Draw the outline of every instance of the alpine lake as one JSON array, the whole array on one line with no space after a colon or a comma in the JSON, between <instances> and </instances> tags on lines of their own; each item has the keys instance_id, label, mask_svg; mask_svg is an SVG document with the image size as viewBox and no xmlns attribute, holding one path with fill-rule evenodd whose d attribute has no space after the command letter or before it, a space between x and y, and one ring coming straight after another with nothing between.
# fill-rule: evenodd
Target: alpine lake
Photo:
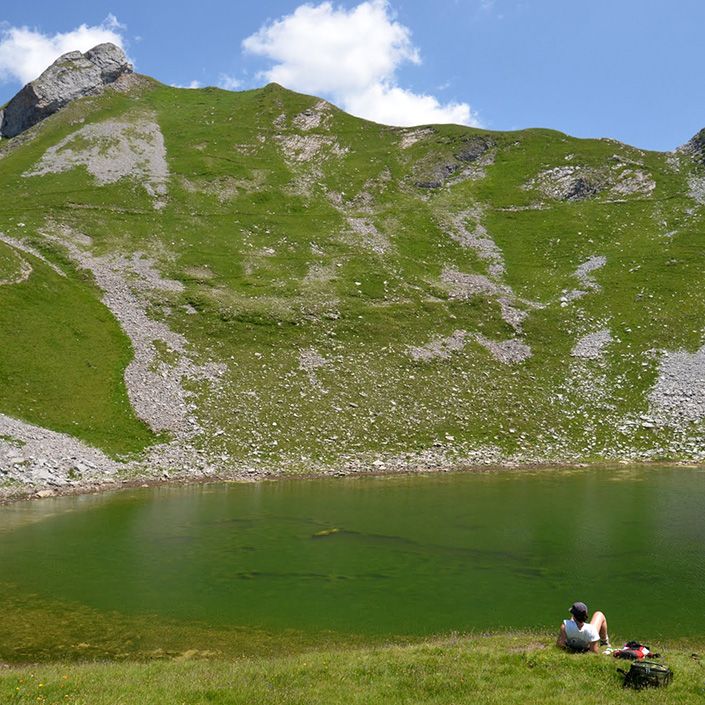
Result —
<instances>
[{"instance_id":1,"label":"alpine lake","mask_svg":"<svg viewBox=\"0 0 705 705\"><path fill-rule=\"evenodd\" d=\"M332 646L409 641L437 634L513 630L556 630L572 602L579 599L607 614L613 639L659 640L698 637L705 631L705 470L700 468L625 466L605 468L386 476L133 489L103 494L19 502L0 508L0 662L102 659L162 658L283 653Z\"/></svg>"}]
</instances>

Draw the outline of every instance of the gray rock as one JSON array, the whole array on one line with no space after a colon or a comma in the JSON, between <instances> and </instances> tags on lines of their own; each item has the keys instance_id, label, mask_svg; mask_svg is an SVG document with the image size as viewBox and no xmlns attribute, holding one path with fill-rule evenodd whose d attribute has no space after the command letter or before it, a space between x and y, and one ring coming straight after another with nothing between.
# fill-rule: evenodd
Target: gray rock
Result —
<instances>
[{"instance_id":1,"label":"gray rock","mask_svg":"<svg viewBox=\"0 0 705 705\"><path fill-rule=\"evenodd\" d=\"M530 188L537 188L552 199L566 201L580 201L589 199L599 194L605 187L605 176L594 169L587 167L571 165L565 165L552 168L541 172L526 185Z\"/></svg>"},{"instance_id":2,"label":"gray rock","mask_svg":"<svg viewBox=\"0 0 705 705\"><path fill-rule=\"evenodd\" d=\"M100 69L101 77L103 83L108 84L117 80L122 74L132 72L133 68L122 50L118 47L110 43L103 43L86 52L84 56L93 64Z\"/></svg>"},{"instance_id":3,"label":"gray rock","mask_svg":"<svg viewBox=\"0 0 705 705\"><path fill-rule=\"evenodd\" d=\"M80 97L97 93L106 85L113 82L123 74L131 73L133 68L120 48L110 43L106 43L97 46L84 54L78 51L70 52L61 56L35 80L27 84L5 107L0 124L0 137L14 137L56 112L72 101Z\"/></svg>"},{"instance_id":4,"label":"gray rock","mask_svg":"<svg viewBox=\"0 0 705 705\"><path fill-rule=\"evenodd\" d=\"M562 198L567 201L576 201L588 199L598 194L601 189L598 183L593 180L583 176L582 175L569 183L566 192Z\"/></svg>"},{"instance_id":5,"label":"gray rock","mask_svg":"<svg viewBox=\"0 0 705 705\"><path fill-rule=\"evenodd\" d=\"M487 152L494 147L494 142L491 138L483 136L474 136L463 138L463 147L459 152L455 154L456 159L467 162L475 162Z\"/></svg>"},{"instance_id":6,"label":"gray rock","mask_svg":"<svg viewBox=\"0 0 705 705\"><path fill-rule=\"evenodd\" d=\"M693 157L693 159L701 164L705 165L705 128L698 133L687 143L681 148L683 151Z\"/></svg>"}]
</instances>

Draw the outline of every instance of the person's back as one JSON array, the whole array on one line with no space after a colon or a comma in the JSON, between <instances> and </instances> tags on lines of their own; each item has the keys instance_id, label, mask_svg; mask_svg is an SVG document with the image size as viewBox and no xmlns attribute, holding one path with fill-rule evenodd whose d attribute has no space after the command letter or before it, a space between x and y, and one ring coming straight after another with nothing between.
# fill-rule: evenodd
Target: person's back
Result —
<instances>
[{"instance_id":1,"label":"person's back","mask_svg":"<svg viewBox=\"0 0 705 705\"><path fill-rule=\"evenodd\" d=\"M588 622L588 608L583 602L575 602L570 609L573 618L563 620L557 642L558 646L575 651L590 651L598 653L600 643L609 647L609 639L607 631L607 622L604 613L597 611L593 614L592 619Z\"/></svg>"},{"instance_id":2,"label":"person's back","mask_svg":"<svg viewBox=\"0 0 705 705\"><path fill-rule=\"evenodd\" d=\"M578 651L586 651L590 649L592 644L600 640L599 632L591 623L587 622L580 623L572 619L564 619L563 623L565 627L566 645L570 649Z\"/></svg>"}]
</instances>

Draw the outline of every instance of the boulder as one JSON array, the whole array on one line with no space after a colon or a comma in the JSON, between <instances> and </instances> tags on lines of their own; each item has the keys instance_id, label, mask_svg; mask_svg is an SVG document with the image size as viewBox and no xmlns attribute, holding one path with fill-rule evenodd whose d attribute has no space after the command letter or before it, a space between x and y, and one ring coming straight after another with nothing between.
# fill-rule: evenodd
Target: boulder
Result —
<instances>
[{"instance_id":1,"label":"boulder","mask_svg":"<svg viewBox=\"0 0 705 705\"><path fill-rule=\"evenodd\" d=\"M70 52L61 56L35 80L29 83L5 106L0 123L0 137L14 137L56 112L75 99L100 92L104 86L117 80L121 75L132 72L133 68L121 48L106 42L95 47L84 54L78 51Z\"/></svg>"}]
</instances>

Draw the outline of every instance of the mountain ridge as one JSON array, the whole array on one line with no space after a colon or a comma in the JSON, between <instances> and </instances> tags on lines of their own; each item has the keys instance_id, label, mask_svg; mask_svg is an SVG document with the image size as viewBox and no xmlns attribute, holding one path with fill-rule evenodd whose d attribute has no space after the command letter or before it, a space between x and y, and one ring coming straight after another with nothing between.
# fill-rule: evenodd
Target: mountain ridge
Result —
<instances>
[{"instance_id":1,"label":"mountain ridge","mask_svg":"<svg viewBox=\"0 0 705 705\"><path fill-rule=\"evenodd\" d=\"M27 84L12 98L4 105L0 106L0 136L13 137L56 112L73 100L99 91L106 86L118 80L123 76L133 73L134 69L121 48L107 41L82 54L77 51L69 52L61 56L36 79ZM40 93L47 83L50 93L56 94L53 103L33 122L10 134L3 134L3 110L16 100L22 100L27 92L34 92L34 85L40 82ZM80 68L89 68L88 86L66 86L57 81L57 74L66 73L64 65L83 61L89 65ZM702 160L705 141L705 127L685 143L673 151L683 150L691 152ZM260 90L288 90L275 82L271 82ZM550 128L522 128L514 131L523 132L530 130L545 130ZM602 139L624 144L613 138L581 138L584 139ZM213 90L216 86L206 86L202 88L188 90ZM96 79L94 74L96 67L100 72L100 78ZM415 125L414 127L430 127L431 123ZM139 74L142 78L151 81L156 79ZM560 130L551 129L559 134L568 135ZM39 99L35 94L33 101ZM486 132L493 131L479 128Z\"/></svg>"}]
</instances>

